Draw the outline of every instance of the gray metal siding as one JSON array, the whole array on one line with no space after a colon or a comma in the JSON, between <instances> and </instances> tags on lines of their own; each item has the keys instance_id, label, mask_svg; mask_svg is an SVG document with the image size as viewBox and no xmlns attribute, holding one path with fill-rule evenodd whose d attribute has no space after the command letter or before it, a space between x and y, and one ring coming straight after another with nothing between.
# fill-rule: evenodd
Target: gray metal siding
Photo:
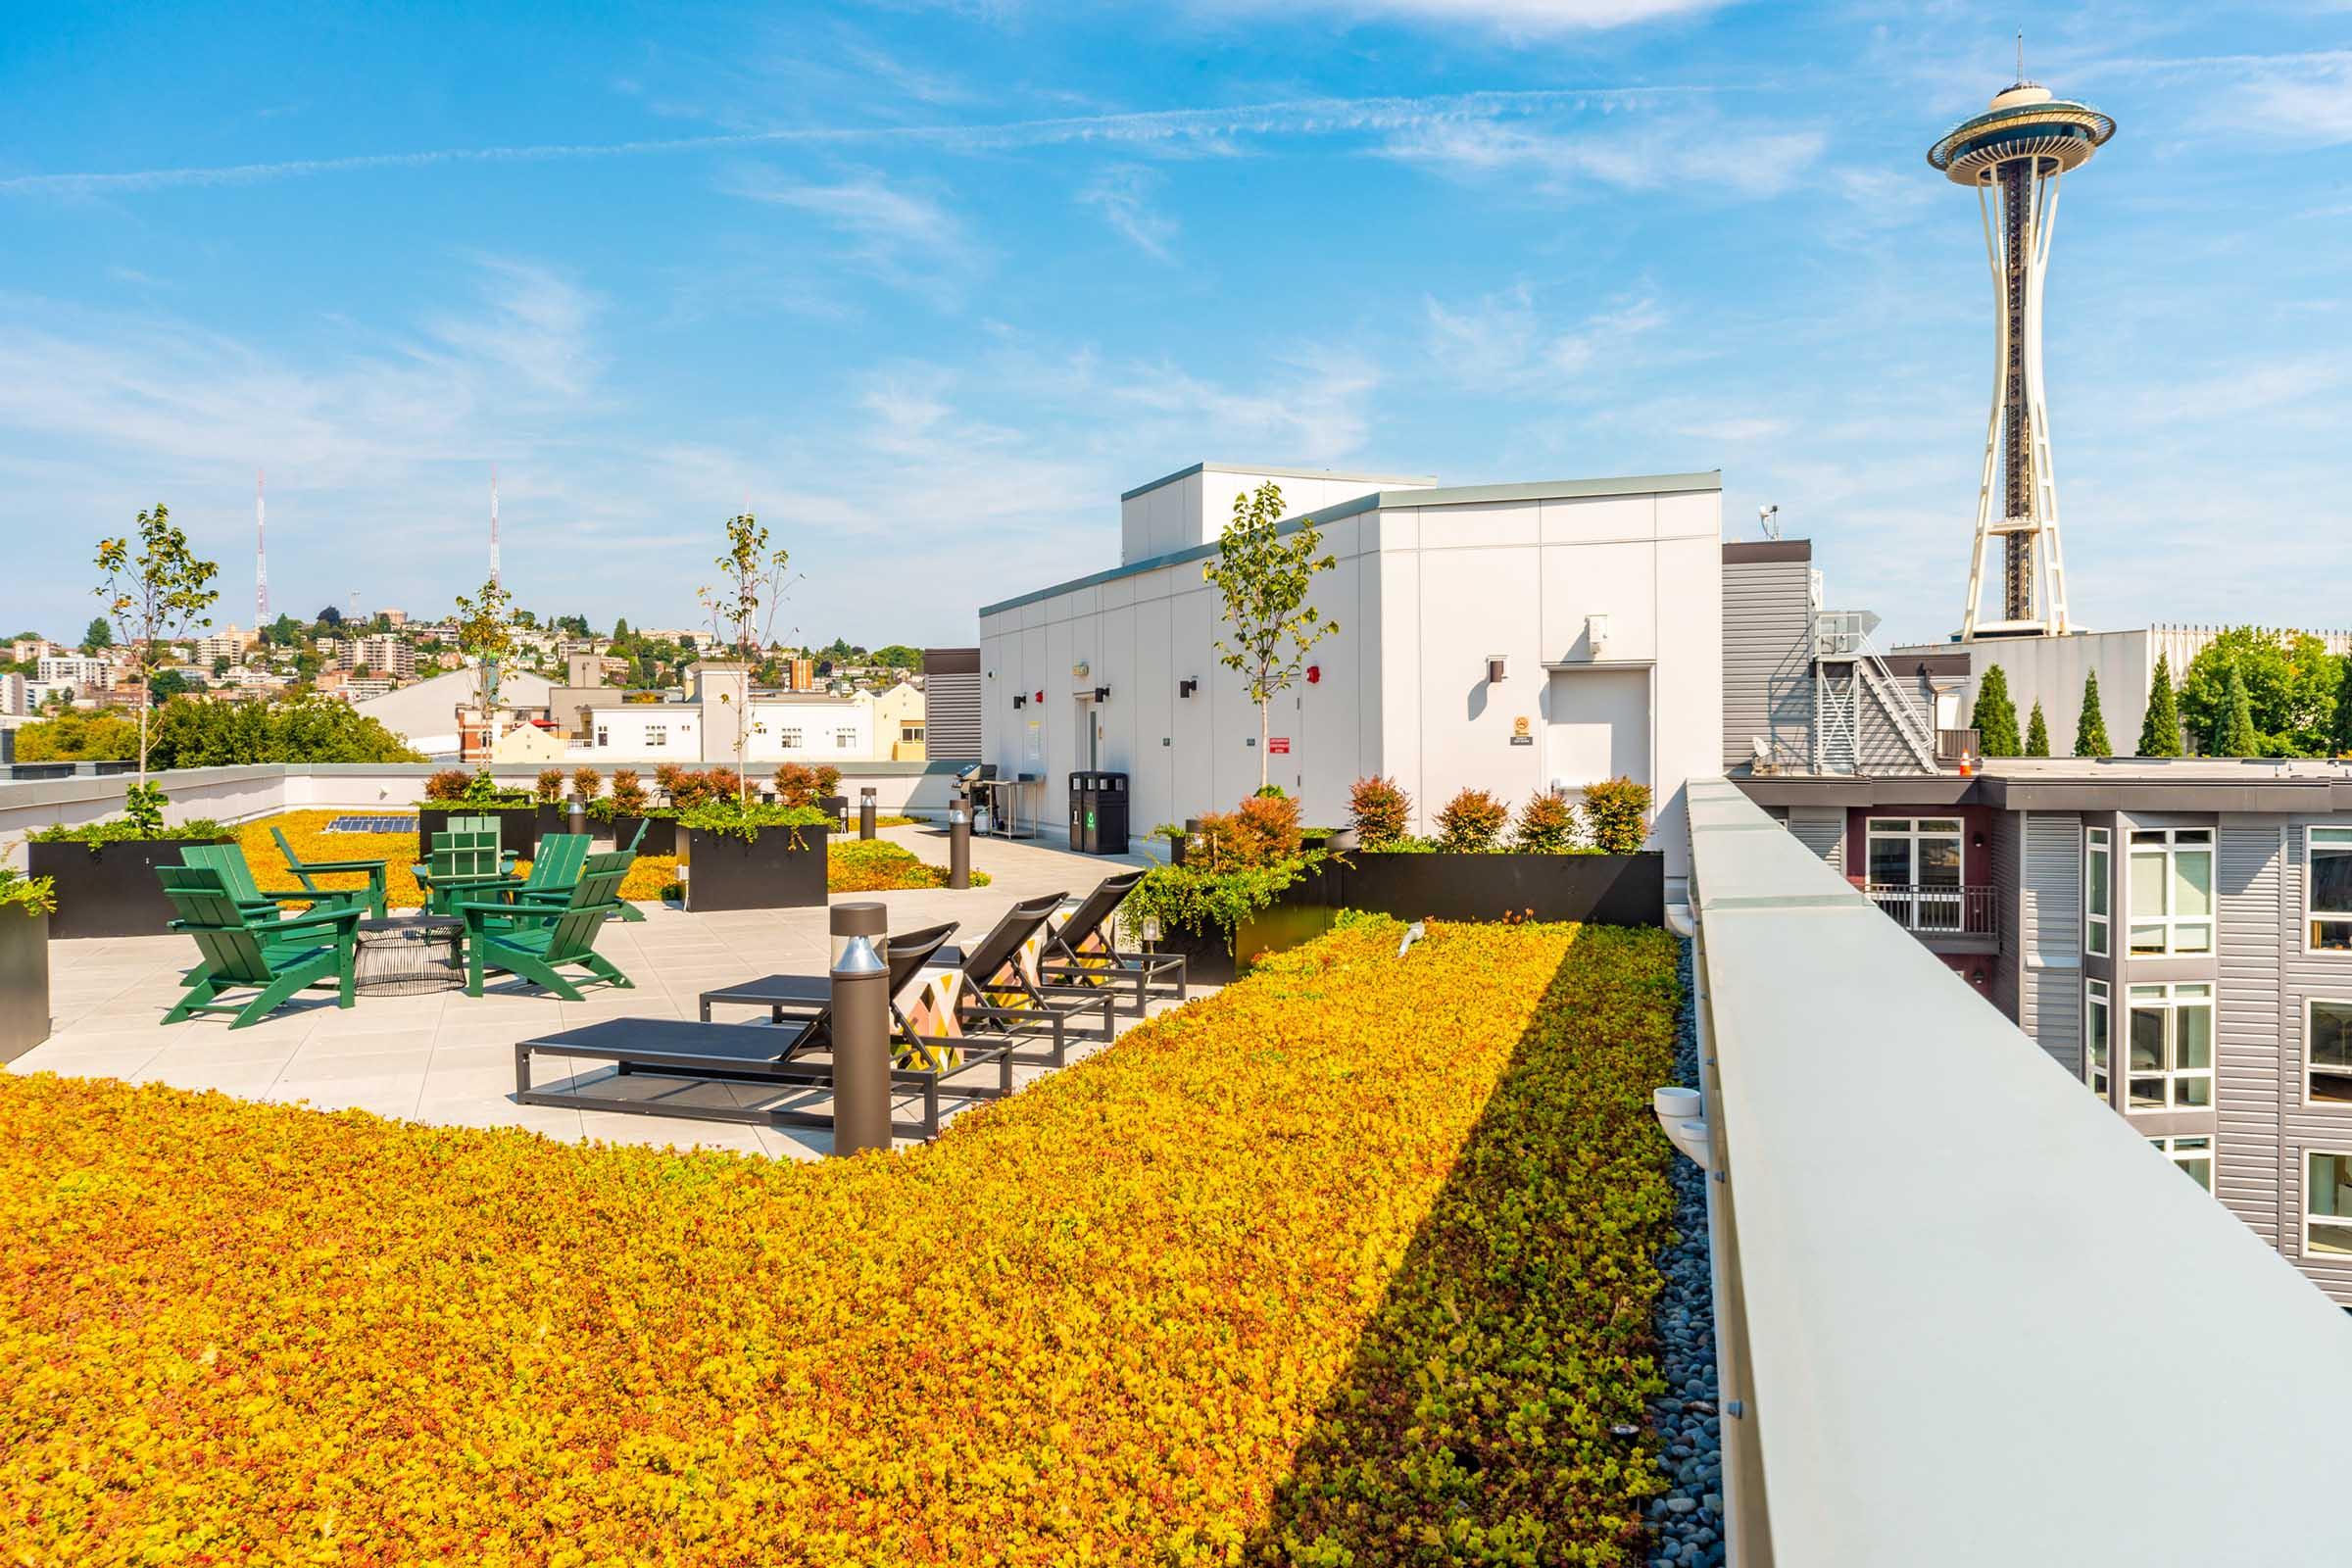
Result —
<instances>
[{"instance_id":1,"label":"gray metal siding","mask_svg":"<svg viewBox=\"0 0 2352 1568\"><path fill-rule=\"evenodd\" d=\"M1845 812L1842 808L1816 808L1794 807L1789 808L1788 825L1792 835L1827 863L1843 874Z\"/></svg>"},{"instance_id":2,"label":"gray metal siding","mask_svg":"<svg viewBox=\"0 0 2352 1568\"><path fill-rule=\"evenodd\" d=\"M1798 771L1810 766L1810 638L1811 634L1810 564L1804 561L1726 563L1723 569L1723 758L1727 769L1752 760L1754 737L1765 739L1776 766Z\"/></svg>"},{"instance_id":3,"label":"gray metal siding","mask_svg":"<svg viewBox=\"0 0 2352 1568\"><path fill-rule=\"evenodd\" d=\"M2072 814L2032 813L2022 816L2022 859L2018 899L2020 962L2022 971L2019 1024L2055 1059L2077 1075L2081 1073L2082 1041L2081 949L2082 878L2082 821Z\"/></svg>"},{"instance_id":4,"label":"gray metal siding","mask_svg":"<svg viewBox=\"0 0 2352 1568\"><path fill-rule=\"evenodd\" d=\"M924 694L926 757L937 760L977 760L982 756L980 701L981 675L975 670L969 673L927 673Z\"/></svg>"},{"instance_id":5,"label":"gray metal siding","mask_svg":"<svg viewBox=\"0 0 2352 1568\"><path fill-rule=\"evenodd\" d=\"M2308 953L2304 909L2308 828L2313 824L2352 828L2352 814L2339 813L2331 817L2297 818L2285 827L2274 924L2278 942L2275 1004L2264 1023L2278 1080L2280 1198L2287 1255L2335 1299L2352 1305L2352 1257L2303 1256L2302 1224L2306 1152L2315 1150L2352 1153L2352 1107L2306 1105L2307 1004L2311 998L2352 999L2352 955Z\"/></svg>"},{"instance_id":6,"label":"gray metal siding","mask_svg":"<svg viewBox=\"0 0 2352 1568\"><path fill-rule=\"evenodd\" d=\"M2218 831L2216 880L2218 917L2216 1012L2217 1197L2264 1239L2278 1247L2282 1233L2280 1130L2282 1052L2279 1036L2280 863L2281 834L2277 824L2223 824Z\"/></svg>"},{"instance_id":7,"label":"gray metal siding","mask_svg":"<svg viewBox=\"0 0 2352 1568\"><path fill-rule=\"evenodd\" d=\"M1994 814L1987 844L1998 928L1998 950L1992 972L1989 996L1996 1008L2032 1034L2032 1024L2024 1017L2019 928L2021 829L2019 812L2001 811Z\"/></svg>"}]
</instances>

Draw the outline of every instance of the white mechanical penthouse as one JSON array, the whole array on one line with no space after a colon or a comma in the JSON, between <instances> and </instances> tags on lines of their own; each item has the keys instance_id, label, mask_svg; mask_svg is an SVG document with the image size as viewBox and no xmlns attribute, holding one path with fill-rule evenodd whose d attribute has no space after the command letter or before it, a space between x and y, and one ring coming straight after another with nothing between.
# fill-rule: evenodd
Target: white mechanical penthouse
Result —
<instances>
[{"instance_id":1,"label":"white mechanical penthouse","mask_svg":"<svg viewBox=\"0 0 2352 1568\"><path fill-rule=\"evenodd\" d=\"M2086 164L2117 128L2112 118L2080 103L2056 99L2045 87L2021 79L1993 97L1988 111L1956 126L1930 149L1927 160L1954 182L1979 191L1997 312L1996 375L1984 455L1963 638L2065 635L2069 625L2044 384L2041 325L2045 278L2061 175ZM2004 573L1999 611L1988 618L1981 610L1994 538L2003 542ZM2002 488L1993 490L1997 459Z\"/></svg>"}]
</instances>

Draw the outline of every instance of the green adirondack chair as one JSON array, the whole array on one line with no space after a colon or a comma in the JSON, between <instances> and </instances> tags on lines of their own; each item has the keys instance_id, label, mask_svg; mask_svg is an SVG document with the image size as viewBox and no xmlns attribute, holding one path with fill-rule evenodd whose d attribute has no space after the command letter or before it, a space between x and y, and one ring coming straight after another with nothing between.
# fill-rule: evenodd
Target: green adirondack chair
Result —
<instances>
[{"instance_id":1,"label":"green adirondack chair","mask_svg":"<svg viewBox=\"0 0 2352 1568\"><path fill-rule=\"evenodd\" d=\"M549 844L555 839L579 840L576 854L567 849L565 853L572 856L568 870L555 869L543 880L541 876L542 858L533 858L530 879L513 895L517 903L526 903L543 907L559 907L568 901L571 883L577 879L588 851L588 840L578 835L544 835L540 841L539 856L547 857ZM623 921L643 922L644 913L616 895L613 911ZM634 839L629 846L607 854L624 856L623 876L636 856ZM638 839L644 835L641 822Z\"/></svg>"},{"instance_id":2,"label":"green adirondack chair","mask_svg":"<svg viewBox=\"0 0 2352 1568\"><path fill-rule=\"evenodd\" d=\"M590 836L565 833L542 835L537 845L526 879L478 886L465 895L474 902L504 900L513 904L547 908L564 906L583 872L592 843Z\"/></svg>"},{"instance_id":3,"label":"green adirondack chair","mask_svg":"<svg viewBox=\"0 0 2352 1568\"><path fill-rule=\"evenodd\" d=\"M251 1026L306 987L332 980L339 986L337 1006L351 1008L355 1000L356 927L367 911L363 905L351 904L282 920L255 919L236 901L219 870L183 864L157 868L166 894L179 914L171 927L195 937L203 961L187 976L187 990L162 1022L172 1024L199 1013L231 1014L231 1029ZM219 1001L225 992L251 988L256 994L243 1001Z\"/></svg>"},{"instance_id":4,"label":"green adirondack chair","mask_svg":"<svg viewBox=\"0 0 2352 1568\"><path fill-rule=\"evenodd\" d=\"M278 906L290 902L308 902L316 907L339 907L359 904L363 895L357 890L316 892L301 890L267 892L260 888L238 844L189 845L181 851L182 865L216 871L228 895L254 921L276 923L283 912Z\"/></svg>"},{"instance_id":5,"label":"green adirondack chair","mask_svg":"<svg viewBox=\"0 0 2352 1568\"><path fill-rule=\"evenodd\" d=\"M454 816L448 819L448 830L453 831L485 832L503 840L504 813L487 812L468 816ZM497 867L503 871L512 871L518 860L518 852L502 847Z\"/></svg>"},{"instance_id":6,"label":"green adirondack chair","mask_svg":"<svg viewBox=\"0 0 2352 1568\"><path fill-rule=\"evenodd\" d=\"M427 864L413 867L413 875L426 894L428 911L446 915L454 903L512 881L504 866L499 835L495 829L454 829L434 834Z\"/></svg>"},{"instance_id":7,"label":"green adirondack chair","mask_svg":"<svg viewBox=\"0 0 2352 1568\"><path fill-rule=\"evenodd\" d=\"M507 972L542 986L564 1000L581 1001L579 990L559 970L576 966L618 987L632 987L632 982L609 960L593 952L597 936L615 902L631 857L621 851L591 856L563 906L542 908L483 901L458 902L451 908L466 920L467 995L479 997L486 973Z\"/></svg>"},{"instance_id":8,"label":"green adirondack chair","mask_svg":"<svg viewBox=\"0 0 2352 1568\"><path fill-rule=\"evenodd\" d=\"M321 888L314 878L322 875L365 873L368 879L365 895L372 918L383 919L387 912L387 862L381 859L318 861L305 861L300 858L279 828L272 826L270 833L290 870L306 892L316 899L323 901L348 891Z\"/></svg>"}]
</instances>

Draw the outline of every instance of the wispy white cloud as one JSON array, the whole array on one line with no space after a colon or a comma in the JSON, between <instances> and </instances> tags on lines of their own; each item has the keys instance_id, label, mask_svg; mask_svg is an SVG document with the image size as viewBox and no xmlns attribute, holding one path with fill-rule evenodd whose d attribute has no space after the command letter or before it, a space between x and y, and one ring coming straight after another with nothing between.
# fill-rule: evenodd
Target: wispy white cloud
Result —
<instances>
[{"instance_id":1,"label":"wispy white cloud","mask_svg":"<svg viewBox=\"0 0 2352 1568\"><path fill-rule=\"evenodd\" d=\"M1727 0L1203 0L1199 9L1219 14L1276 12L1288 18L1303 10L1335 15L1348 23L1395 21L1449 28L1467 25L1490 28L1511 37L1600 30L1718 10Z\"/></svg>"},{"instance_id":2,"label":"wispy white cloud","mask_svg":"<svg viewBox=\"0 0 2352 1568\"><path fill-rule=\"evenodd\" d=\"M569 400L584 396L602 365L589 340L589 321L601 303L595 297L549 269L528 263L485 256L481 311L464 315L437 314L427 318L426 331L453 354L503 368L532 387Z\"/></svg>"},{"instance_id":3,"label":"wispy white cloud","mask_svg":"<svg viewBox=\"0 0 2352 1568\"><path fill-rule=\"evenodd\" d=\"M1445 375L1462 387L1486 393L1561 397L1577 392L1579 378L1667 320L1665 312L1651 295L1640 294L1614 300L1566 331L1545 323L1532 289L1522 284L1471 302L1449 306L1433 298L1424 301L1428 351Z\"/></svg>"},{"instance_id":4,"label":"wispy white cloud","mask_svg":"<svg viewBox=\"0 0 2352 1568\"><path fill-rule=\"evenodd\" d=\"M1632 191L1675 186L1712 187L1744 198L1780 194L1808 173L1827 142L1817 129L1657 121L1566 126L1503 122L1493 119L1434 118L1393 133L1382 150L1388 156L1459 178L1530 180L1546 193L1563 194L1593 183Z\"/></svg>"},{"instance_id":5,"label":"wispy white cloud","mask_svg":"<svg viewBox=\"0 0 2352 1568\"><path fill-rule=\"evenodd\" d=\"M2203 129L2258 134L2272 139L2307 145L2338 145L2352 140L2352 51L2338 49L2289 53L2181 57L2116 57L2084 63L2086 80L2115 79L2176 83L2194 92L2180 99L2188 120Z\"/></svg>"},{"instance_id":6,"label":"wispy white cloud","mask_svg":"<svg viewBox=\"0 0 2352 1568\"><path fill-rule=\"evenodd\" d=\"M872 170L857 170L832 182L796 180L766 168L738 171L720 183L726 193L808 215L846 238L848 255L893 285L920 292L944 307L959 301L963 280L986 257L960 220L930 194Z\"/></svg>"},{"instance_id":7,"label":"wispy white cloud","mask_svg":"<svg viewBox=\"0 0 2352 1568\"><path fill-rule=\"evenodd\" d=\"M522 164L734 151L770 146L824 148L917 146L974 154L1078 143L1164 150L1217 144L1229 138L1400 134L1448 122L1614 108L1691 97L1711 88L1627 86L1471 93L1423 97L1309 98L1212 108L1091 114L973 124L805 126L599 143L544 143L380 153L219 166L22 174L0 179L0 193L86 198L187 187L231 186L284 179L459 165Z\"/></svg>"},{"instance_id":8,"label":"wispy white cloud","mask_svg":"<svg viewBox=\"0 0 2352 1568\"><path fill-rule=\"evenodd\" d=\"M1078 201L1099 210L1111 228L1156 261L1171 261L1170 247L1179 229L1175 220L1154 208L1151 199L1158 180L1152 172L1133 165L1116 165L1103 169L1078 193Z\"/></svg>"}]
</instances>

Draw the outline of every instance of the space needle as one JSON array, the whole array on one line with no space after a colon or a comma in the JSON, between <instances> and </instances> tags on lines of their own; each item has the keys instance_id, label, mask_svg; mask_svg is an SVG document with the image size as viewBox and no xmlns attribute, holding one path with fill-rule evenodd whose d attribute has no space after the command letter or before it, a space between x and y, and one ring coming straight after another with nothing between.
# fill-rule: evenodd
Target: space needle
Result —
<instances>
[{"instance_id":1,"label":"space needle","mask_svg":"<svg viewBox=\"0 0 2352 1568\"><path fill-rule=\"evenodd\" d=\"M1979 192L1996 309L1996 375L1983 460L1968 599L1961 639L2065 635L2069 626L2043 368L2042 324L2044 286L2061 178L2088 162L2116 131L2114 119L2082 103L2057 98L2045 87L2023 79L2021 41L2019 79L1993 97L1987 111L1961 123L1936 142L1927 155L1931 166ZM1982 610L1995 538L2003 547L2001 597L1996 614Z\"/></svg>"}]
</instances>

